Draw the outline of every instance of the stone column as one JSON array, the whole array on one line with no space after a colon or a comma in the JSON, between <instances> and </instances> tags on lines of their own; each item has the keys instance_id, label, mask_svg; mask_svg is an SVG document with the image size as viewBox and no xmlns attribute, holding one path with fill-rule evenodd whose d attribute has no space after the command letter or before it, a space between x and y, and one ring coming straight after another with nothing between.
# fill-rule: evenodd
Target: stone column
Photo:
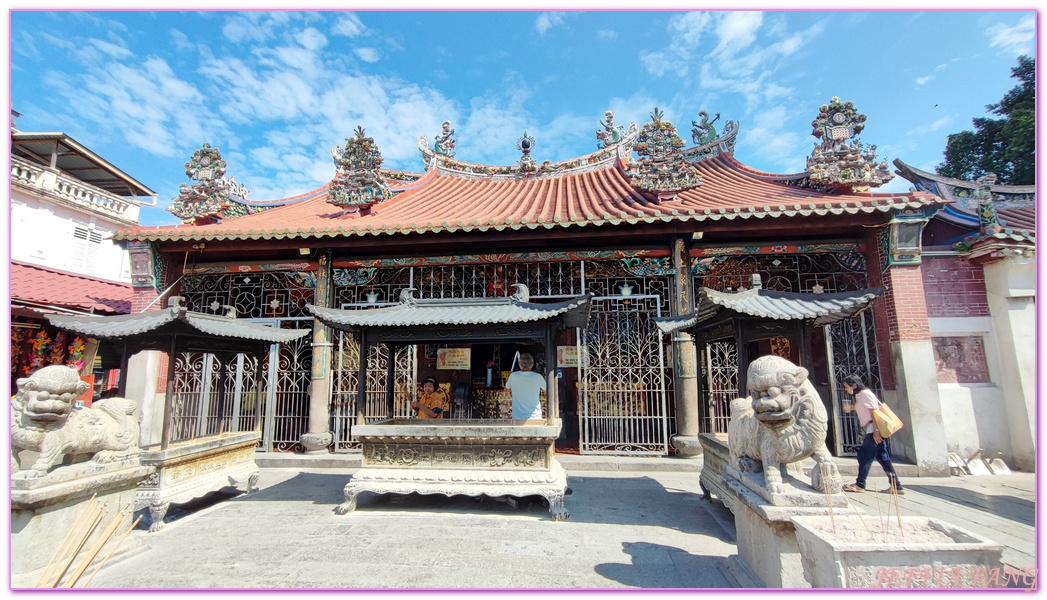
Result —
<instances>
[{"instance_id":1,"label":"stone column","mask_svg":"<svg viewBox=\"0 0 1047 600\"><path fill-rule=\"evenodd\" d=\"M702 451L698 437L699 425L696 347L691 335L683 332L673 333L674 387L675 413L677 432L670 442L681 456L690 458L700 456ZM677 237L672 240L671 257L673 272L670 308L674 315L686 314L694 311L694 293L691 275L689 252L687 241L682 237Z\"/></svg>"},{"instance_id":2,"label":"stone column","mask_svg":"<svg viewBox=\"0 0 1047 600\"><path fill-rule=\"evenodd\" d=\"M1031 256L1007 256L1006 258L983 265L990 316L1002 372L1000 386L1003 390L1007 421L1009 425L1014 466L1025 471L1033 472L1035 462L1035 259Z\"/></svg>"},{"instance_id":3,"label":"stone column","mask_svg":"<svg viewBox=\"0 0 1047 600\"><path fill-rule=\"evenodd\" d=\"M330 327L322 324L318 319L314 319L312 351L312 366L309 409L308 432L302 435L301 442L305 449L305 454L326 454L333 440L329 425L330 421L331 369L332 331ZM313 305L320 307L331 307L332 284L331 255L330 250L322 250L319 254Z\"/></svg>"}]
</instances>

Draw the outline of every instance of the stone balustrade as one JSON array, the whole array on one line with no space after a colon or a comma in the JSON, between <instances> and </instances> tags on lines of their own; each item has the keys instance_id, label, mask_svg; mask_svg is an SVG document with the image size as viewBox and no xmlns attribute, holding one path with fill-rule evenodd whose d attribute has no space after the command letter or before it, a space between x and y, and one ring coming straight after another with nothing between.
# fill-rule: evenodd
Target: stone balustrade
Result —
<instances>
[{"instance_id":1,"label":"stone balustrade","mask_svg":"<svg viewBox=\"0 0 1047 600\"><path fill-rule=\"evenodd\" d=\"M50 197L103 214L117 220L131 224L137 223L140 208L138 202L121 197L86 183L75 178L64 175L59 171L41 166L13 155L11 161L11 181L13 186L20 186L37 190Z\"/></svg>"}]
</instances>

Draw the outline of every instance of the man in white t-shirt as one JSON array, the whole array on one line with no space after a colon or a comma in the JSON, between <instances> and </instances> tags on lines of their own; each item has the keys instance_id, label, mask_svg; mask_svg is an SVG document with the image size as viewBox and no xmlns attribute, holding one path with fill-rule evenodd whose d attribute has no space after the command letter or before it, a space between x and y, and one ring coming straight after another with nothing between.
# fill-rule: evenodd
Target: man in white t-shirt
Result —
<instances>
[{"instance_id":1,"label":"man in white t-shirt","mask_svg":"<svg viewBox=\"0 0 1047 600\"><path fill-rule=\"evenodd\" d=\"M542 414L540 403L540 390L546 390L546 382L543 376L533 371L534 359L530 353L522 353L519 358L520 371L515 372L510 375L505 384L505 388L511 390L512 398L512 419L542 419Z\"/></svg>"}]
</instances>

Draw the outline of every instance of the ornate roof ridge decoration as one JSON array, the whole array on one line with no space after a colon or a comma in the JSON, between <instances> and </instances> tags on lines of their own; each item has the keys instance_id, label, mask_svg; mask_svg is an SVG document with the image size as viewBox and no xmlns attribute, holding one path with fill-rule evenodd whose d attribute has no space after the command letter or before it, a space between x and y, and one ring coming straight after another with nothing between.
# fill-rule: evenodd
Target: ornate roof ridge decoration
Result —
<instances>
[{"instance_id":1,"label":"ornate roof ridge decoration","mask_svg":"<svg viewBox=\"0 0 1047 600\"><path fill-rule=\"evenodd\" d=\"M244 185L236 183L234 177L225 178L227 164L222 158L218 148L212 148L209 143L204 143L201 148L194 152L189 162L185 163L185 172L195 184L182 183L179 187L179 195L167 210L181 219L183 223L200 225L219 222L231 206L230 202L245 200L250 193Z\"/></svg>"},{"instance_id":2,"label":"ornate roof ridge decoration","mask_svg":"<svg viewBox=\"0 0 1047 600\"><path fill-rule=\"evenodd\" d=\"M952 178L920 170L905 163L898 158L892 162L897 169L896 173L913 184L917 190L933 193L949 201L954 201L963 208L972 211L978 211L978 201L977 194L979 187L978 181L969 181ZM992 195L992 200L997 209L1035 207L1036 185L1012 185L991 183L988 188Z\"/></svg>"},{"instance_id":3,"label":"ornate roof ridge decoration","mask_svg":"<svg viewBox=\"0 0 1047 600\"><path fill-rule=\"evenodd\" d=\"M679 191L700 186L702 181L697 169L686 160L682 151L686 144L670 121L663 119L664 113L656 107L651 114L651 121L644 124L632 148L641 158L637 161L631 162L626 171L626 175L630 180L631 185L638 190L652 194L660 201L673 199Z\"/></svg>"},{"instance_id":4,"label":"ornate roof ridge decoration","mask_svg":"<svg viewBox=\"0 0 1047 600\"><path fill-rule=\"evenodd\" d=\"M725 122L723 130L718 137L715 129L709 121L708 125L709 130L703 130L704 125L692 121L692 139L698 145L681 151L685 159L692 163L717 157L723 155L733 155L739 129L738 121L729 120ZM699 112L699 115L706 115L701 123L706 123L708 114L704 110Z\"/></svg>"},{"instance_id":5,"label":"ornate roof ridge decoration","mask_svg":"<svg viewBox=\"0 0 1047 600\"><path fill-rule=\"evenodd\" d=\"M608 111L604 114L611 113L611 126L620 136L612 144L604 143L600 135L608 132L597 132L599 150L595 152L570 159L554 162L548 160L538 163L529 158L529 150L525 155L533 164L533 169L523 166L524 158L515 165L504 166L475 163L460 160L453 157L453 153L446 155L436 151L435 143L431 149L425 135L419 137L416 142L428 169L435 169L443 175L467 179L482 179L498 181L508 181L522 179L541 179L583 173L610 166L614 161L628 158L629 149L639 133L639 127L633 122L624 130L613 123L613 113ZM608 123L601 121L606 130ZM531 150L534 142L530 137ZM450 122L445 121L449 128Z\"/></svg>"},{"instance_id":6,"label":"ornate roof ridge decoration","mask_svg":"<svg viewBox=\"0 0 1047 600\"><path fill-rule=\"evenodd\" d=\"M610 110L606 110L604 114L605 119L600 121L601 126L605 129L596 131L597 143L597 147L601 149L608 148L621 144L626 138L626 133L623 127L614 123L614 113ZM630 130L631 132L635 124L630 124Z\"/></svg>"},{"instance_id":7,"label":"ornate roof ridge decoration","mask_svg":"<svg viewBox=\"0 0 1047 600\"><path fill-rule=\"evenodd\" d=\"M383 159L373 138L367 136L362 126L358 125L352 137L347 138L344 147L335 147L330 150L335 163L335 175L330 184L326 201L349 212L359 211L364 215L374 205L391 198L392 194L382 174L381 166Z\"/></svg>"},{"instance_id":8,"label":"ornate roof ridge decoration","mask_svg":"<svg viewBox=\"0 0 1047 600\"><path fill-rule=\"evenodd\" d=\"M979 230L956 244L956 250L963 252L970 252L979 250L988 245L993 246L992 252L987 252L992 258L1021 255L1031 256L1033 249L1023 248L1023 243L1035 243L1035 232L1005 227L1000 222L993 196L992 190L996 185L997 175L990 173L978 178L973 182L975 199L978 203L978 212Z\"/></svg>"},{"instance_id":9,"label":"ornate roof ridge decoration","mask_svg":"<svg viewBox=\"0 0 1047 600\"><path fill-rule=\"evenodd\" d=\"M830 192L835 191L855 192L866 191L872 187L878 187L893 179L886 158L877 163L875 144L865 148L862 142L856 137L865 127L866 116L857 112L852 101L843 102L839 97L833 96L828 104L820 105L818 116L812 121L812 135L822 141L815 143L811 156L807 159L810 187Z\"/></svg>"},{"instance_id":10,"label":"ornate roof ridge decoration","mask_svg":"<svg viewBox=\"0 0 1047 600\"><path fill-rule=\"evenodd\" d=\"M522 175L526 176L536 171L536 165L530 153L535 144L534 138L528 135L525 130L522 137L517 140L517 148L523 153L518 163L517 172Z\"/></svg>"}]
</instances>

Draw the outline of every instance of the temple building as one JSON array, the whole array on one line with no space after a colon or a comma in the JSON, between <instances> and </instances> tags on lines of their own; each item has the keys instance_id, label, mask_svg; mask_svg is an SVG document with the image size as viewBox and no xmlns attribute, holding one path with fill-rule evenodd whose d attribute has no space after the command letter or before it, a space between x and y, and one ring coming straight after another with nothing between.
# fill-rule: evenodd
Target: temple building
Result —
<instances>
[{"instance_id":1,"label":"temple building","mask_svg":"<svg viewBox=\"0 0 1047 600\"><path fill-rule=\"evenodd\" d=\"M750 359L773 352L805 367L827 406L831 420L828 444L834 455L854 455L860 442L853 416L841 411L843 375L856 373L907 422L891 452L928 473L948 474L949 435L943 409L950 398L936 377L936 332L932 331L922 239L951 199L925 185L904 194L869 191L894 177L886 161L856 139L866 122L851 103L835 98L819 108L812 126L817 142L804 172L784 175L762 172L739 162L733 154L740 124L699 113L687 142L657 108L645 125L618 126L609 110L596 134L597 152L557 163L539 157L540 141L524 133L518 141L519 162L508 166L479 165L459 158L451 122L432 141L418 138L422 172L384 170L378 141L359 128L335 149L331 183L294 197L270 202L249 201L245 188L226 176L219 150L205 144L186 166L189 178L171 210L184 221L178 226L125 228L116 234L132 255L133 312L159 307L158 295L178 295L192 311L235 312L237 317L281 328L312 330L312 335L272 349L265 364L261 451L358 452L353 424L411 415L410 403L424 378L434 376L449 402L443 418L506 418L508 392L501 387L523 351L535 355L537 372L555 372L563 451L645 455L695 454L698 432L726 433L730 399L745 393L744 371ZM553 354L541 339L403 345L369 344L363 358L358 334L329 327L314 316L327 309L367 310L435 299L481 300L509 296L549 305L589 296L588 325L559 331ZM212 363L207 354L187 355L176 361L178 386L203 386ZM686 316L693 321L667 335L658 323ZM160 432L155 418L143 423L143 446ZM142 372L162 382L167 365L155 364ZM141 400L159 407L153 395Z\"/></svg>"}]
</instances>

